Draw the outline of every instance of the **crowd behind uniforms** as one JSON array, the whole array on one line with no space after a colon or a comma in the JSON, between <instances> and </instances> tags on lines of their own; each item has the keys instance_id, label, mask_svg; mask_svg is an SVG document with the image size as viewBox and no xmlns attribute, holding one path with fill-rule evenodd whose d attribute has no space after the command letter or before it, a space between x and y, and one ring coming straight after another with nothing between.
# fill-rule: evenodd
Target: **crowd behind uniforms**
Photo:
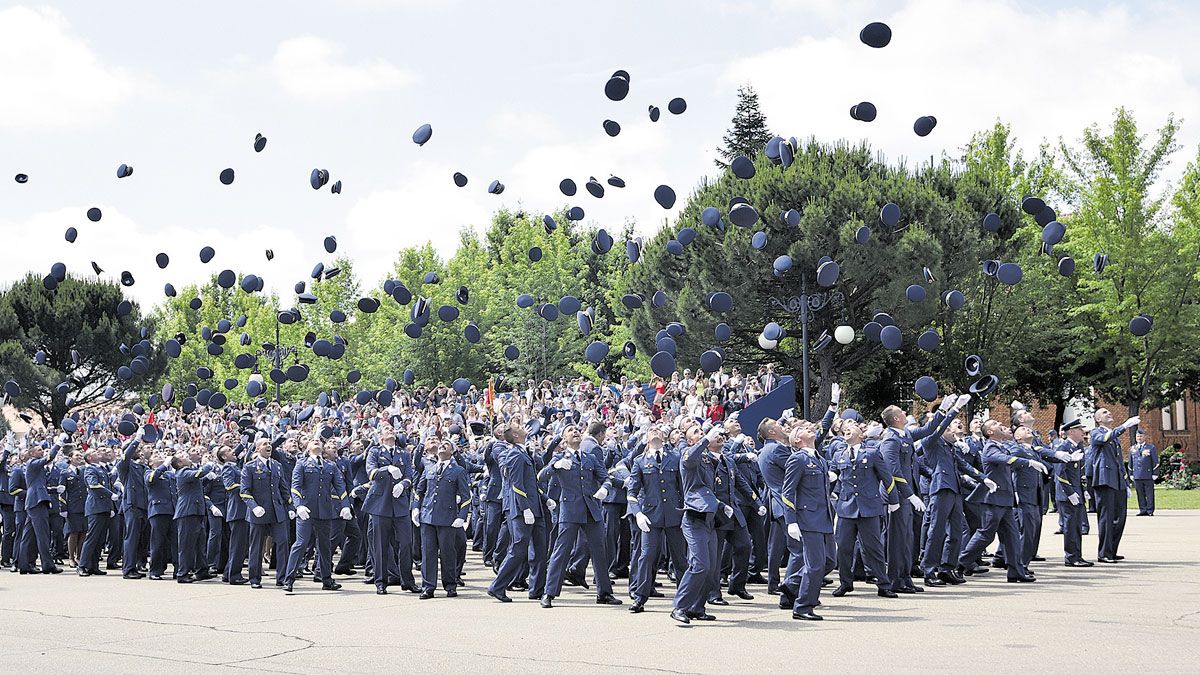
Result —
<instances>
[{"instance_id":1,"label":"crowd behind uniforms","mask_svg":"<svg viewBox=\"0 0 1200 675\"><path fill-rule=\"evenodd\" d=\"M1076 419L1055 430L1048 444L1028 411L1017 408L1010 421L961 418L971 395L947 396L920 420L891 405L875 421L839 407L840 390L819 422L800 419L789 412L744 430L739 412L778 383L774 372L763 368L757 375L682 373L645 387L633 381L596 387L585 381L541 382L498 396L472 388L464 396L442 387L397 393L390 406L329 403L195 411L106 408L80 412L75 433L36 429L7 438L0 463L0 563L20 574L59 574L68 563L80 577L119 572L124 579L278 587L290 592L305 577L330 592L355 579L384 595L397 589L425 598L457 596L469 547L495 572L486 594L507 604L517 592L549 609L566 586L595 591L595 602L639 613L651 602L671 602L671 617L684 624L714 619L709 608L754 599L750 588L761 586L797 619L816 620L823 586L838 598L867 583L886 599L965 582L996 567L1011 583L1033 583L1043 516L1052 505L1057 510L1066 567L1090 567L1081 545L1095 511L1098 563L1118 563L1128 492L1136 488L1140 515L1152 515L1158 451L1138 434L1128 456L1122 448L1137 416L1116 425L1110 411L1099 409L1089 431ZM663 590L674 582L673 601Z\"/></svg>"}]
</instances>

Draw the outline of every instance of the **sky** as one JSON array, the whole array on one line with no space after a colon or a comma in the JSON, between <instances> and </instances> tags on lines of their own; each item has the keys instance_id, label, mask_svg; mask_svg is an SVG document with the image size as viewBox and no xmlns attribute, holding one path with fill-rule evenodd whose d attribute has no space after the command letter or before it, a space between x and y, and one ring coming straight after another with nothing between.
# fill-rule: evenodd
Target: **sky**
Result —
<instances>
[{"instance_id":1,"label":"sky","mask_svg":"<svg viewBox=\"0 0 1200 675\"><path fill-rule=\"evenodd\" d=\"M1021 146L1031 152L1042 140L1077 139L1088 124L1108 125L1118 105L1130 107L1147 134L1173 114L1182 119L1181 145L1166 178L1174 178L1196 157L1200 131L1200 58L1192 48L1200 2L1065 3L965 0L702 0L604 3L341 0L335 3L291 2L63 2L0 6L0 285L63 261L72 273L89 274L94 259L112 280L128 269L137 282L126 291L145 306L162 301L165 282L181 288L226 268L258 275L287 301L317 261L329 261L321 242L332 234L367 288L383 282L402 248L430 241L446 256L452 254L463 226L483 230L499 207L543 214L569 205L583 206L589 223L617 229L630 220L645 234L671 223L701 177L717 175L712 159L734 111L738 85L753 84L773 132L785 136L868 141L895 163L958 154L972 134L1000 120L1011 124ZM567 199L557 189L562 177L606 179L612 173L626 180L627 188ZM873 50L858 41L859 30L870 21L886 21L895 35L887 49ZM603 84L617 68L631 73L630 94L620 103L604 98ZM864 99L877 104L879 119L869 125L849 118L848 107ZM313 168L326 168L343 192L314 191L307 180ZM663 210L651 197L658 184L672 185L679 197L675 209ZM938 127L924 139L913 134L912 122L921 115L936 115ZM422 147L411 142L414 129L431 123L433 138ZM688 101L684 115L667 114L666 103L677 96ZM601 128L605 118L621 123L622 133L610 139ZM225 167L236 171L234 184L222 186L217 177ZM251 149L256 132L269 138L262 154ZM197 255L206 244L218 253L206 266ZM502 196L486 193L493 178L506 184ZM664 109L659 123L647 119L650 104ZM451 182L455 170L470 178L464 189ZM100 223L84 217L93 205L104 212ZM172 259L165 271L154 264L159 251ZM132 177L116 178L121 163L134 166ZM72 245L63 236L72 225L80 232Z\"/></svg>"}]
</instances>

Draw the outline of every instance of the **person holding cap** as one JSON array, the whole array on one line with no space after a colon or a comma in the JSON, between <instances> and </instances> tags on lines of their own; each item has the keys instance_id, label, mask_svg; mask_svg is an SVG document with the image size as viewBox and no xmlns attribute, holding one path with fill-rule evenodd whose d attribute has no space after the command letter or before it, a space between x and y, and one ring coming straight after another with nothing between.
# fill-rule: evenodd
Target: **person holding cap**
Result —
<instances>
[{"instance_id":1,"label":"person holding cap","mask_svg":"<svg viewBox=\"0 0 1200 675\"><path fill-rule=\"evenodd\" d=\"M631 584L631 593L634 601L630 608L631 613L641 613L649 598L662 596L655 589L656 576L661 548L664 543L674 564L679 565L687 559L687 545L682 532L683 500L679 452L665 444L664 432L660 426L651 426L645 433L646 447L642 454L631 462L627 501L639 534L637 550L636 578Z\"/></svg>"},{"instance_id":2,"label":"person holding cap","mask_svg":"<svg viewBox=\"0 0 1200 675\"><path fill-rule=\"evenodd\" d=\"M1135 516L1153 516L1155 508L1154 482L1157 478L1157 469L1159 461L1159 452L1156 446L1148 442L1144 429L1138 428L1135 435L1136 444L1130 448L1129 459L1130 473L1133 481L1138 503L1138 512Z\"/></svg>"},{"instance_id":3,"label":"person holding cap","mask_svg":"<svg viewBox=\"0 0 1200 675\"><path fill-rule=\"evenodd\" d=\"M514 421L505 432L505 441L510 447L503 457L501 469L504 480L502 491L505 511L508 517L509 546L495 578L486 593L500 602L509 603L512 599L505 593L518 579L522 569L528 565L529 573L529 598L540 600L545 591L546 581L547 520L533 456L523 446L526 439L525 429Z\"/></svg>"},{"instance_id":4,"label":"person holding cap","mask_svg":"<svg viewBox=\"0 0 1200 675\"><path fill-rule=\"evenodd\" d=\"M1127 510L1128 474L1119 437L1128 429L1137 427L1141 422L1138 416L1131 417L1115 428L1109 428L1113 421L1112 413L1102 407L1096 411L1094 418L1097 426L1091 430L1089 437L1093 458L1089 479L1096 492L1098 507L1097 521L1099 530L1097 562L1111 564L1123 559L1117 552L1126 522Z\"/></svg>"}]
</instances>

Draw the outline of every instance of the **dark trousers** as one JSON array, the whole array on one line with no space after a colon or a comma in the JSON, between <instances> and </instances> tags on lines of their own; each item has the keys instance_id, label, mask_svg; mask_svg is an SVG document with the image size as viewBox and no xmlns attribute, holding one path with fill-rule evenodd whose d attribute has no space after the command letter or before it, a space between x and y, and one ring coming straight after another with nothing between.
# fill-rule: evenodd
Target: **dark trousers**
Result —
<instances>
[{"instance_id":1,"label":"dark trousers","mask_svg":"<svg viewBox=\"0 0 1200 675\"><path fill-rule=\"evenodd\" d=\"M110 518L109 512L104 512L87 516L87 531L80 556L79 567L84 570L90 571L98 568L103 539L107 534Z\"/></svg>"},{"instance_id":2,"label":"dark trousers","mask_svg":"<svg viewBox=\"0 0 1200 675\"><path fill-rule=\"evenodd\" d=\"M659 559L664 545L668 549L670 557L676 561L687 560L688 554L687 545L681 527L651 528L649 532L638 532L636 574L637 580L631 592L645 603L654 589Z\"/></svg>"},{"instance_id":3,"label":"dark trousers","mask_svg":"<svg viewBox=\"0 0 1200 675\"><path fill-rule=\"evenodd\" d=\"M488 501L486 505L485 530L483 544L483 553L484 561L496 567L507 552L503 550L497 551L500 534L505 525L504 510L501 502L494 502Z\"/></svg>"},{"instance_id":4,"label":"dark trousers","mask_svg":"<svg viewBox=\"0 0 1200 675\"><path fill-rule=\"evenodd\" d=\"M854 560L857 542L861 550L861 557L866 569L875 577L878 588L891 588L891 580L887 573L882 536L883 516L858 518L837 518L835 531L837 566L840 584L852 587L854 578Z\"/></svg>"},{"instance_id":5,"label":"dark trousers","mask_svg":"<svg viewBox=\"0 0 1200 675\"><path fill-rule=\"evenodd\" d=\"M626 513L626 503L603 503L603 511L605 538L605 549L610 563L607 571L615 575L628 569L630 553L629 548L630 544L628 532L623 520ZM599 568L597 567L597 580L600 575Z\"/></svg>"},{"instance_id":6,"label":"dark trousers","mask_svg":"<svg viewBox=\"0 0 1200 675\"><path fill-rule=\"evenodd\" d=\"M1126 522L1127 512L1126 490L1103 486L1095 486L1096 494L1098 498L1098 515L1097 520L1099 531L1098 557L1112 558L1116 555Z\"/></svg>"},{"instance_id":7,"label":"dark trousers","mask_svg":"<svg viewBox=\"0 0 1200 675\"><path fill-rule=\"evenodd\" d=\"M225 519L211 514L207 516L208 529L205 544L205 562L210 569L223 570L226 566L229 550L228 546L229 542L228 532Z\"/></svg>"},{"instance_id":8,"label":"dark trousers","mask_svg":"<svg viewBox=\"0 0 1200 675\"><path fill-rule=\"evenodd\" d=\"M201 560L198 556L204 519L206 517L199 515L183 516L176 519L176 525L178 537L178 562L177 577L196 573L200 571Z\"/></svg>"},{"instance_id":9,"label":"dark trousers","mask_svg":"<svg viewBox=\"0 0 1200 675\"><path fill-rule=\"evenodd\" d=\"M1008 551L1020 551L1020 536L1013 507L981 504L981 528L975 532L959 557L959 566L970 569L986 547L999 535L1002 546ZM1008 555L1007 562L1008 574L1010 578L1026 574L1017 555Z\"/></svg>"},{"instance_id":10,"label":"dark trousers","mask_svg":"<svg viewBox=\"0 0 1200 675\"><path fill-rule=\"evenodd\" d=\"M228 521L227 525L229 530L229 545L227 561L223 576L227 580L241 578L242 569L248 555L250 523L240 518L239 520Z\"/></svg>"},{"instance_id":11,"label":"dark trousers","mask_svg":"<svg viewBox=\"0 0 1200 675\"><path fill-rule=\"evenodd\" d=\"M716 531L718 550L730 552L731 565L728 580L728 589L731 594L735 594L745 592L748 572L751 542L747 528L737 527L735 522L735 527ZM720 583L720 565L714 565L711 571L712 583L709 600L722 597Z\"/></svg>"},{"instance_id":12,"label":"dark trousers","mask_svg":"<svg viewBox=\"0 0 1200 675\"><path fill-rule=\"evenodd\" d=\"M1021 534L1020 560L1022 567L1027 568L1036 553L1042 518L1041 507L1037 504L1021 504L1016 508Z\"/></svg>"},{"instance_id":13,"label":"dark trousers","mask_svg":"<svg viewBox=\"0 0 1200 675\"><path fill-rule=\"evenodd\" d=\"M559 533L549 562L545 587L545 594L555 598L561 593L562 581L572 550L572 545L580 536L586 540L588 549L593 552L592 561L595 572L595 580L598 596L611 595L612 587L609 577L610 566L607 548L605 544L606 532L605 523L597 521L590 521L585 523L564 522L559 524Z\"/></svg>"},{"instance_id":14,"label":"dark trousers","mask_svg":"<svg viewBox=\"0 0 1200 675\"><path fill-rule=\"evenodd\" d=\"M128 506L123 515L125 525L124 529L123 550L123 574L131 574L137 572L138 564L143 560L140 554L142 529L146 522L147 517L145 509L132 506Z\"/></svg>"},{"instance_id":15,"label":"dark trousers","mask_svg":"<svg viewBox=\"0 0 1200 675\"><path fill-rule=\"evenodd\" d=\"M57 559L61 559L66 554L65 539L65 531L66 519L61 515L61 511L58 510L60 506L57 502L52 503L53 508L49 510L48 514L51 533L51 555ZM108 535L107 529L104 534ZM56 495L53 499L58 499Z\"/></svg>"},{"instance_id":16,"label":"dark trousers","mask_svg":"<svg viewBox=\"0 0 1200 675\"><path fill-rule=\"evenodd\" d=\"M457 583L457 547L458 533L463 529L450 526L440 526L424 523L419 528L423 551L421 563L422 589L430 592L436 588L439 569L440 568L442 587L446 590L456 589Z\"/></svg>"},{"instance_id":17,"label":"dark trousers","mask_svg":"<svg viewBox=\"0 0 1200 675\"><path fill-rule=\"evenodd\" d=\"M109 569L116 569L120 563L119 559L123 558L124 522L124 518L123 513L118 511L115 515L115 517L111 517L108 525L107 540L109 546L107 560L107 565ZM113 507L118 508L115 503Z\"/></svg>"},{"instance_id":18,"label":"dark trousers","mask_svg":"<svg viewBox=\"0 0 1200 675\"><path fill-rule=\"evenodd\" d=\"M801 530L801 534L803 565L798 586L795 590L794 612L809 612L816 606L824 575L834 568L835 543L833 533L823 533Z\"/></svg>"},{"instance_id":19,"label":"dark trousers","mask_svg":"<svg viewBox=\"0 0 1200 675\"><path fill-rule=\"evenodd\" d=\"M340 573L348 573L358 560L360 551L362 547L362 539L363 535L357 517L343 522L342 536L335 536L341 547L341 552L336 569Z\"/></svg>"},{"instance_id":20,"label":"dark trousers","mask_svg":"<svg viewBox=\"0 0 1200 675\"><path fill-rule=\"evenodd\" d=\"M767 555L766 520L766 516L758 516L757 505L742 506L743 515L746 521L748 534L751 540L751 545L748 569L748 574L758 574L766 567Z\"/></svg>"},{"instance_id":21,"label":"dark trousers","mask_svg":"<svg viewBox=\"0 0 1200 675\"><path fill-rule=\"evenodd\" d=\"M1070 562L1083 560L1082 553L1082 524L1086 516L1086 512L1082 503L1076 506L1065 500L1058 500L1057 505L1062 524L1064 554L1064 561Z\"/></svg>"},{"instance_id":22,"label":"dark trousers","mask_svg":"<svg viewBox=\"0 0 1200 675\"><path fill-rule=\"evenodd\" d=\"M10 563L13 559L14 549L16 538L16 523L15 510L12 504L0 505L0 562L5 563Z\"/></svg>"},{"instance_id":23,"label":"dark trousers","mask_svg":"<svg viewBox=\"0 0 1200 675\"><path fill-rule=\"evenodd\" d=\"M410 517L393 517L371 515L373 537L370 544L374 567L374 580L377 588L383 588L399 580L400 585L409 588L416 587L413 572L412 544L413 526Z\"/></svg>"},{"instance_id":24,"label":"dark trousers","mask_svg":"<svg viewBox=\"0 0 1200 675\"><path fill-rule=\"evenodd\" d=\"M1152 479L1134 479L1133 481L1137 497L1138 509L1139 513L1144 513L1153 514L1155 509L1155 502L1154 483Z\"/></svg>"},{"instance_id":25,"label":"dark trousers","mask_svg":"<svg viewBox=\"0 0 1200 675\"><path fill-rule=\"evenodd\" d=\"M929 523L922 559L922 568L926 575L932 575L940 571L948 572L957 566L961 546L964 517L960 495L951 490L941 490L931 495L926 513Z\"/></svg>"},{"instance_id":26,"label":"dark trousers","mask_svg":"<svg viewBox=\"0 0 1200 675\"><path fill-rule=\"evenodd\" d=\"M331 542L332 520L311 517L305 520L297 519L296 528L297 537L288 554L287 570L285 583L293 582L304 562L304 558L310 547L315 546L317 557L313 572L325 582L332 581L332 565Z\"/></svg>"},{"instance_id":27,"label":"dark trousers","mask_svg":"<svg viewBox=\"0 0 1200 675\"><path fill-rule=\"evenodd\" d=\"M899 509L888 516L887 543L887 558L889 575L892 581L892 590L913 586L911 571L913 564L914 536L913 524L915 511L907 500L901 500Z\"/></svg>"},{"instance_id":28,"label":"dark trousers","mask_svg":"<svg viewBox=\"0 0 1200 675\"><path fill-rule=\"evenodd\" d=\"M51 552L51 537L49 521L49 502L42 502L26 509L24 527L21 537L18 566L19 569L32 570L34 552L40 557L42 571L49 571L55 567Z\"/></svg>"},{"instance_id":29,"label":"dark trousers","mask_svg":"<svg viewBox=\"0 0 1200 675\"><path fill-rule=\"evenodd\" d=\"M503 594L509 586L516 582L523 569L529 569L529 596L540 596L545 592L547 568L546 560L547 552L547 525L545 520L538 520L532 525L526 525L521 514L508 519L508 530L511 543L501 563L496 576L489 588L494 594ZM565 541L561 536L557 545L570 546L574 538Z\"/></svg>"},{"instance_id":30,"label":"dark trousers","mask_svg":"<svg viewBox=\"0 0 1200 675\"><path fill-rule=\"evenodd\" d=\"M149 574L162 576L165 572L168 562L172 560L172 535L174 527L173 519L171 514L159 514L150 516L150 539Z\"/></svg>"},{"instance_id":31,"label":"dark trousers","mask_svg":"<svg viewBox=\"0 0 1200 675\"><path fill-rule=\"evenodd\" d=\"M695 614L703 614L709 594L713 568L719 567L716 533L714 527L714 514L685 510L682 525L682 532L688 546L688 567L680 579L674 601L674 608Z\"/></svg>"},{"instance_id":32,"label":"dark trousers","mask_svg":"<svg viewBox=\"0 0 1200 675\"><path fill-rule=\"evenodd\" d=\"M769 520L766 525L767 531L767 548L766 565L768 576L768 593L776 592L780 584L780 568L790 547L789 538L786 533L786 524L783 518Z\"/></svg>"},{"instance_id":33,"label":"dark trousers","mask_svg":"<svg viewBox=\"0 0 1200 675\"><path fill-rule=\"evenodd\" d=\"M276 583L283 584L287 571L287 558L289 550L289 533L288 520L269 523L250 523L249 565L249 578L252 583L261 583L263 568L263 550L266 537L272 537L274 547L273 560L276 566Z\"/></svg>"}]
</instances>

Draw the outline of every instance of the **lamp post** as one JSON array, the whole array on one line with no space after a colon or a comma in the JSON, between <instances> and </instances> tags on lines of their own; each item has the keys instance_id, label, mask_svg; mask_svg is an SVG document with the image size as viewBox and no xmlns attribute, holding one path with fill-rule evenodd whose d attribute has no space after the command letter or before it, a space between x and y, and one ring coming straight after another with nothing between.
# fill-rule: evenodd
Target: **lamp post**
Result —
<instances>
[{"instance_id":1,"label":"lamp post","mask_svg":"<svg viewBox=\"0 0 1200 675\"><path fill-rule=\"evenodd\" d=\"M264 343L261 348L255 354L256 358L264 357L270 360L275 370L282 370L283 359L298 354L298 350L295 346L279 347L280 337L280 325L277 315L275 326L275 343ZM275 395L276 405L280 404L281 390L281 383L275 382ZM258 373L258 368L256 364L255 373Z\"/></svg>"},{"instance_id":2,"label":"lamp post","mask_svg":"<svg viewBox=\"0 0 1200 675\"><path fill-rule=\"evenodd\" d=\"M809 293L807 287L807 279L803 279L801 295L788 297L774 296L768 298L768 305L794 316L798 315L801 326L802 366L802 413L805 420L809 418L810 406L809 349L808 328L813 312L819 312L833 305L843 305L845 300L844 294L840 291L821 291Z\"/></svg>"}]
</instances>

